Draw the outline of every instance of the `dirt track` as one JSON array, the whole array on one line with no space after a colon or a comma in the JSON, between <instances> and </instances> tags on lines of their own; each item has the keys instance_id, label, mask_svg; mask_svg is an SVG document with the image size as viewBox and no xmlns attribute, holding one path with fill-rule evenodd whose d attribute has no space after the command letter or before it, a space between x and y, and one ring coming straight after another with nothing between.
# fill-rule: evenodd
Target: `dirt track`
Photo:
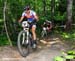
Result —
<instances>
[{"instance_id":1,"label":"dirt track","mask_svg":"<svg viewBox=\"0 0 75 61\"><path fill-rule=\"evenodd\" d=\"M59 56L63 54L61 54L62 50L66 50L66 48L68 47L64 46L64 44L60 42L56 42L56 43L52 42L50 45L50 42L49 45L42 46L44 47L39 46L37 51L33 52L26 57L22 57L19 53L17 48L15 47L10 47L8 46L4 47L0 47L0 61L53 61L53 59L55 56ZM51 45L53 43L55 44ZM40 47L42 48L39 48Z\"/></svg>"}]
</instances>

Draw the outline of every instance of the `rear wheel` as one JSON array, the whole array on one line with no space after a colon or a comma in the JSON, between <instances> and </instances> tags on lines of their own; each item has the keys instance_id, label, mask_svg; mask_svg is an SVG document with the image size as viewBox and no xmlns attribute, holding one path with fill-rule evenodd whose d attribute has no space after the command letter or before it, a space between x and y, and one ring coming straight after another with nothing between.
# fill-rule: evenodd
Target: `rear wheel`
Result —
<instances>
[{"instance_id":1,"label":"rear wheel","mask_svg":"<svg viewBox=\"0 0 75 61\"><path fill-rule=\"evenodd\" d=\"M23 57L26 57L29 53L30 45L29 42L30 44L29 39L27 42L27 36L28 38L27 33L28 32L22 31L21 31L18 36L17 46L20 53Z\"/></svg>"}]
</instances>

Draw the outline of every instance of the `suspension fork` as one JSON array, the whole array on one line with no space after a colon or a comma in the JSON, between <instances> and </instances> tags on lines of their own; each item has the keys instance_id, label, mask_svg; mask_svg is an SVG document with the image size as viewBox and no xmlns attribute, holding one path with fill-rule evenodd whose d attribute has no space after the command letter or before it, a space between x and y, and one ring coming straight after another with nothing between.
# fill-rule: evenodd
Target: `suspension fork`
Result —
<instances>
[{"instance_id":1,"label":"suspension fork","mask_svg":"<svg viewBox=\"0 0 75 61\"><path fill-rule=\"evenodd\" d=\"M26 32L26 37L24 32L23 34L23 39L22 44L24 44L24 42L28 43L29 37L29 29L28 28L26 29L27 28L22 29Z\"/></svg>"},{"instance_id":2,"label":"suspension fork","mask_svg":"<svg viewBox=\"0 0 75 61\"><path fill-rule=\"evenodd\" d=\"M27 33L26 42L29 43L29 31L25 32Z\"/></svg>"}]
</instances>

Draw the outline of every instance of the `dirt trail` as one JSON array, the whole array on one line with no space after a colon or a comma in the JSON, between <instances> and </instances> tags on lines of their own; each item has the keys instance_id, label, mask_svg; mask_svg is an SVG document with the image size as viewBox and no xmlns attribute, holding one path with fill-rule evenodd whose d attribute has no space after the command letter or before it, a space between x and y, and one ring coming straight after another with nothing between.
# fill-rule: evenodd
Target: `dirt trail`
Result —
<instances>
[{"instance_id":1,"label":"dirt trail","mask_svg":"<svg viewBox=\"0 0 75 61\"><path fill-rule=\"evenodd\" d=\"M61 54L62 50L66 50L68 48L59 40L56 41L54 41L46 43L44 46L40 46L39 44L38 49L38 50L34 52L33 52L26 57L22 57L19 53L17 48L15 47L10 47L8 46L4 47L0 47L0 61L53 61L53 59L55 56L59 56L63 54ZM58 41L60 42L57 42Z\"/></svg>"}]
</instances>

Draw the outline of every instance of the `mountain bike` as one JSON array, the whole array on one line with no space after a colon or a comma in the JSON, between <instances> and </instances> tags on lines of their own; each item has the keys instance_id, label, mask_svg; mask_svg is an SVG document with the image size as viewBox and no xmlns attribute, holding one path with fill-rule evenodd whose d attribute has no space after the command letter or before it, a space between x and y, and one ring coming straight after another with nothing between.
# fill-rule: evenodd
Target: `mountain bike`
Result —
<instances>
[{"instance_id":1,"label":"mountain bike","mask_svg":"<svg viewBox=\"0 0 75 61\"><path fill-rule=\"evenodd\" d=\"M41 38L44 39L48 39L50 37L52 30L48 29L47 27L43 27L41 33Z\"/></svg>"},{"instance_id":2,"label":"mountain bike","mask_svg":"<svg viewBox=\"0 0 75 61\"><path fill-rule=\"evenodd\" d=\"M28 22L29 21L23 21L22 24L23 30L19 32L21 33L18 34L18 38L17 43L18 49L20 53L23 57L25 57L30 53L30 49L32 49L31 45L32 41L32 34L31 34L29 26L30 26Z\"/></svg>"},{"instance_id":3,"label":"mountain bike","mask_svg":"<svg viewBox=\"0 0 75 61\"><path fill-rule=\"evenodd\" d=\"M41 37L43 38L47 37L47 33L48 35L46 27L44 27L42 28Z\"/></svg>"},{"instance_id":4,"label":"mountain bike","mask_svg":"<svg viewBox=\"0 0 75 61\"><path fill-rule=\"evenodd\" d=\"M49 34L50 34L53 27L52 22L51 23L45 24L42 26L42 29L41 36L43 39L49 36Z\"/></svg>"}]
</instances>

